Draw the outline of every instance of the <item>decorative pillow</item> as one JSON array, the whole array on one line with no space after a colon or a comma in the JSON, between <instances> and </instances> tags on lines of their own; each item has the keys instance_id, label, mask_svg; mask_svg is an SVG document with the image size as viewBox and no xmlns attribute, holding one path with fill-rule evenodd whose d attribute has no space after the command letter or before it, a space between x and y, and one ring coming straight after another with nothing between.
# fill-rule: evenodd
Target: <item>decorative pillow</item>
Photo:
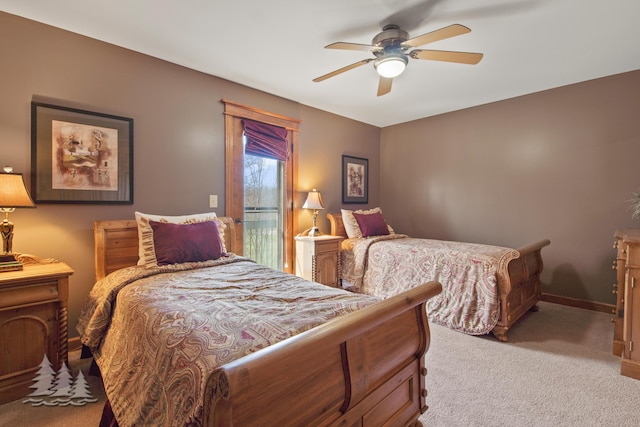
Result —
<instances>
[{"instance_id":1,"label":"decorative pillow","mask_svg":"<svg viewBox=\"0 0 640 427\"><path fill-rule=\"evenodd\" d=\"M157 265L175 264L187 262L195 262L218 259L225 254L220 236L219 229L216 221L210 221L187 224L177 224L153 221L149 221L153 234L154 248Z\"/></svg>"},{"instance_id":2,"label":"decorative pillow","mask_svg":"<svg viewBox=\"0 0 640 427\"><path fill-rule=\"evenodd\" d=\"M366 237L384 235L389 235L389 230L387 226L381 213L379 212L374 213L370 214L362 214L354 212L353 215L357 222L359 226L362 236Z\"/></svg>"},{"instance_id":3,"label":"decorative pillow","mask_svg":"<svg viewBox=\"0 0 640 427\"><path fill-rule=\"evenodd\" d=\"M362 238L363 236L358 223L352 213L364 214L365 215L378 213L382 214L381 208L377 207L372 209L364 210L357 210L353 211L349 210L341 209L342 218L344 227L348 238ZM394 234L394 231L391 226L388 226L388 234Z\"/></svg>"},{"instance_id":4,"label":"decorative pillow","mask_svg":"<svg viewBox=\"0 0 640 427\"><path fill-rule=\"evenodd\" d=\"M135 216L138 227L139 249L139 258L138 265L143 265L149 268L157 266L156 258L153 239L153 231L148 221L153 221L177 224L187 224L198 223L208 221L216 221L219 231L220 237L223 247L223 252L227 252L224 242L224 232L226 225L217 219L216 213L211 212L207 213L177 216L155 215L143 213L136 211Z\"/></svg>"},{"instance_id":5,"label":"decorative pillow","mask_svg":"<svg viewBox=\"0 0 640 427\"><path fill-rule=\"evenodd\" d=\"M358 233L360 232L358 224L353 215L353 211L349 210L341 209L343 224L346 233L348 238L356 238Z\"/></svg>"}]
</instances>

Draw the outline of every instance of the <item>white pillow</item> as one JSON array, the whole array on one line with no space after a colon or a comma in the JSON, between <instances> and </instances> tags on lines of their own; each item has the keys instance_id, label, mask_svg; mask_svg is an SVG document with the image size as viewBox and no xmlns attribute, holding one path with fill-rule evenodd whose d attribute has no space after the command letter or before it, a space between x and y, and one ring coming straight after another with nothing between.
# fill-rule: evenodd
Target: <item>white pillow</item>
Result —
<instances>
[{"instance_id":1,"label":"white pillow","mask_svg":"<svg viewBox=\"0 0 640 427\"><path fill-rule=\"evenodd\" d=\"M348 238L362 238L363 236L358 223L354 216L353 217L353 212L360 214L371 214L380 213L382 216L382 211L380 207L376 207L371 209L365 210L354 210L356 211L341 209L342 218L344 227ZM390 234L394 234L394 231L391 226L387 225Z\"/></svg>"},{"instance_id":2,"label":"white pillow","mask_svg":"<svg viewBox=\"0 0 640 427\"><path fill-rule=\"evenodd\" d=\"M139 258L138 265L143 265L149 268L157 266L153 235L153 231L149 223L151 221L163 222L177 224L187 224L211 221L217 222L224 253L226 250L224 236L225 224L217 218L216 214L212 212L199 214L176 216L156 215L146 214L136 211L135 216L138 228L139 252Z\"/></svg>"}]
</instances>

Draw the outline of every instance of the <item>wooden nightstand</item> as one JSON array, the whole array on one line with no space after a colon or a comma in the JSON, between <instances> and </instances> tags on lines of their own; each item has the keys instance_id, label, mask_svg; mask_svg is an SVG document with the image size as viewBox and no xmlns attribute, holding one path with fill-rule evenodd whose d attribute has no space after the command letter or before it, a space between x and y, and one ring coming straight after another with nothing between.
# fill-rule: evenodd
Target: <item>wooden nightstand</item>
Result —
<instances>
[{"instance_id":1,"label":"wooden nightstand","mask_svg":"<svg viewBox=\"0 0 640 427\"><path fill-rule=\"evenodd\" d=\"M308 236L296 236L296 275L305 279L335 287L339 287L341 283L340 247L343 237L326 235L312 237Z\"/></svg>"},{"instance_id":2,"label":"wooden nightstand","mask_svg":"<svg viewBox=\"0 0 640 427\"><path fill-rule=\"evenodd\" d=\"M24 269L19 271L0 272L0 344L0 404L20 398L28 394L45 353L56 372L68 358L68 309L67 309L69 277L74 271L64 263L21 254L19 258L24 264Z\"/></svg>"}]
</instances>

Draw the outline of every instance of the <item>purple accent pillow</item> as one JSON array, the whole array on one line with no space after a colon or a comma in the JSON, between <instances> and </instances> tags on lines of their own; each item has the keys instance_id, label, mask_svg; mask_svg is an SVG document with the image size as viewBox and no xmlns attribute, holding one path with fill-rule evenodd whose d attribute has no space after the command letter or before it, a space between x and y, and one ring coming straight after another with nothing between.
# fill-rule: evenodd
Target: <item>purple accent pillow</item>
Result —
<instances>
[{"instance_id":1,"label":"purple accent pillow","mask_svg":"<svg viewBox=\"0 0 640 427\"><path fill-rule=\"evenodd\" d=\"M363 237L375 236L384 235L389 235L389 230L387 225L381 213L377 212L372 214L359 214L353 211L353 215L357 222L361 231Z\"/></svg>"},{"instance_id":2,"label":"purple accent pillow","mask_svg":"<svg viewBox=\"0 0 640 427\"><path fill-rule=\"evenodd\" d=\"M225 255L216 221L209 221L187 224L177 224L153 221L148 221L153 231L153 237L155 253L158 265L162 265L213 260Z\"/></svg>"}]
</instances>

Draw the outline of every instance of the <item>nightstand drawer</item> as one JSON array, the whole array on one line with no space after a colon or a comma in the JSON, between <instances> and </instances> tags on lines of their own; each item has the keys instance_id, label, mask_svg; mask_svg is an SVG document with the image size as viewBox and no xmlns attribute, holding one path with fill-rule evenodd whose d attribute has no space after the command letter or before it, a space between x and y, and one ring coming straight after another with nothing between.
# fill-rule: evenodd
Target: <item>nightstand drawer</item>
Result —
<instances>
[{"instance_id":1,"label":"nightstand drawer","mask_svg":"<svg viewBox=\"0 0 640 427\"><path fill-rule=\"evenodd\" d=\"M315 246L315 250L317 254L329 252L340 252L340 246L341 240L328 240L326 241L320 241L316 242Z\"/></svg>"},{"instance_id":2,"label":"nightstand drawer","mask_svg":"<svg viewBox=\"0 0 640 427\"><path fill-rule=\"evenodd\" d=\"M10 307L20 306L43 301L54 300L58 299L59 295L58 290L58 281L52 281L54 282L44 283L14 287L4 289L0 289L0 309Z\"/></svg>"}]
</instances>

